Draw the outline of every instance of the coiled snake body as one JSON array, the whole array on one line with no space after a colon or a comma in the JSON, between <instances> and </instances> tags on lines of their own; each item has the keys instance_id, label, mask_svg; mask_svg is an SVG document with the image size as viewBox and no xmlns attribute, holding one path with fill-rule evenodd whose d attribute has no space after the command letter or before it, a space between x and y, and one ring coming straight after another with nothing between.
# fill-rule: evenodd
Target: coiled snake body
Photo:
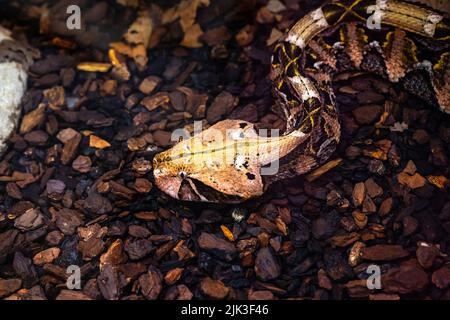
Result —
<instances>
[{"instance_id":1,"label":"coiled snake body","mask_svg":"<svg viewBox=\"0 0 450 320\"><path fill-rule=\"evenodd\" d=\"M375 73L393 82L400 82L406 90L416 95L429 104L439 107L443 112L450 113L450 53L445 51L448 45L450 24L442 15L425 7L404 2L387 0L375 1L349 0L331 2L311 12L299 20L276 46L273 54L271 76L276 103L286 118L286 130L284 135L265 137L257 135L254 124L239 120L226 120L218 123L191 138L181 141L172 148L154 156L154 174L157 187L176 199L215 202L237 202L261 195L272 182L308 172L327 160L336 148L340 138L340 128L337 110L331 85L332 74L351 69ZM419 54L433 44L435 61L428 61ZM264 175L264 168L270 167L277 162L275 173ZM340 39L332 45L327 42L337 35Z\"/></svg>"}]
</instances>

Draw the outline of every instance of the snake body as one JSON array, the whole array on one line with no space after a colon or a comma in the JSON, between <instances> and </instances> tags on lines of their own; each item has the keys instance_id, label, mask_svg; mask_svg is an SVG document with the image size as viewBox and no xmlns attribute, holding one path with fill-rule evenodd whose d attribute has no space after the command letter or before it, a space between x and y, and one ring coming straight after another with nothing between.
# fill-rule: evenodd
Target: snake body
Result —
<instances>
[{"instance_id":1,"label":"snake body","mask_svg":"<svg viewBox=\"0 0 450 320\"><path fill-rule=\"evenodd\" d=\"M191 138L181 141L172 148L154 156L154 175L157 186L172 197L183 200L215 202L237 202L261 195L272 182L308 172L327 161L340 141L340 127L337 109L331 84L333 75L344 70L358 70L374 73L392 82L398 82L408 91L418 96L427 103L439 107L444 113L450 113L450 53L446 51L448 47L450 23L442 14L420 5L390 0L367 1L357 0L331 1L297 21L273 50L271 76L273 91L278 108L286 120L286 129L283 135L278 137L261 137L256 132L254 124L239 120L226 120L218 123ZM424 58L419 54L427 48L433 48L434 62ZM270 166L277 162L276 173L265 175L261 172L265 166ZM334 44L328 43L338 37Z\"/></svg>"}]
</instances>

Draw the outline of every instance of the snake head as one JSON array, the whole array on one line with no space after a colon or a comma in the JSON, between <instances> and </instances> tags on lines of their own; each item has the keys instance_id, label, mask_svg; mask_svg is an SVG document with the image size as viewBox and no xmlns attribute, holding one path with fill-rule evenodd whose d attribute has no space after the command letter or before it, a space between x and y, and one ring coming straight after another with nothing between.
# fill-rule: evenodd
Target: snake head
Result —
<instances>
[{"instance_id":1,"label":"snake head","mask_svg":"<svg viewBox=\"0 0 450 320\"><path fill-rule=\"evenodd\" d=\"M239 145L244 146L249 145L256 150L258 140L255 140L255 133L252 124L243 121L233 120L224 120L188 139L182 140L170 149L156 155L153 161L155 183L158 188L175 199L193 201L238 203L261 195L264 189L256 151L250 150L240 150Z\"/></svg>"}]
</instances>

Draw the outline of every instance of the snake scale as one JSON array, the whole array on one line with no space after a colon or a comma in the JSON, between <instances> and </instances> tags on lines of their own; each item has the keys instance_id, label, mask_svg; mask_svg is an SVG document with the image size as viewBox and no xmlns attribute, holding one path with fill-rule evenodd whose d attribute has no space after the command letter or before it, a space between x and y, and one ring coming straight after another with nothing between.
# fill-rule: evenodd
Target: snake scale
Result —
<instances>
[{"instance_id":1,"label":"snake scale","mask_svg":"<svg viewBox=\"0 0 450 320\"><path fill-rule=\"evenodd\" d=\"M449 20L439 13L421 5L389 0L368 1L356 0L330 2L304 16L288 31L275 47L272 59L271 77L276 104L286 120L286 130L282 136L257 135L254 124L240 120L223 120L190 138L180 141L172 148L156 155L153 161L155 181L159 188L176 199L207 202L236 203L262 195L272 182L297 175L304 174L322 164L331 156L340 140L340 127L337 109L331 84L334 74L346 70L357 70L374 73L392 82L401 84L404 89L446 113L450 113L450 55L448 51L449 29ZM277 164L275 173L263 174L263 168L271 167L273 163ZM329 41L337 38L333 45Z\"/></svg>"}]
</instances>

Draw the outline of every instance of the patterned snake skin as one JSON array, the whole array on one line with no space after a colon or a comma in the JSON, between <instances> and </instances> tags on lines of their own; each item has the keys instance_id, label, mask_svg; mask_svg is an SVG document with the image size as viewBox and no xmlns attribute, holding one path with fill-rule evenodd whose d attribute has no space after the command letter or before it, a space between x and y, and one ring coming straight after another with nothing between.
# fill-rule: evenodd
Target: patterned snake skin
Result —
<instances>
[{"instance_id":1,"label":"patterned snake skin","mask_svg":"<svg viewBox=\"0 0 450 320\"><path fill-rule=\"evenodd\" d=\"M368 1L356 0L332 1L311 12L299 20L276 46L273 54L271 78L276 102L286 120L286 131L282 137L258 138L253 124L238 120L226 120L218 123L194 137L180 142L172 148L155 156L154 161L154 175L157 186L172 197L183 200L218 202L237 202L261 195L272 182L308 172L326 161L334 151L340 139L340 127L337 110L331 85L333 75L345 70L358 70L374 73L392 82L401 84L406 90L446 113L450 113L450 55L448 51L450 22L443 15L421 5L389 0ZM280 164L276 174L263 176L260 168L276 161ZM232 140L225 142L210 137L212 129L223 133ZM221 161L228 156L232 162ZM246 147L246 153L241 152L242 146ZM277 153L269 152L276 147Z\"/></svg>"}]
</instances>

